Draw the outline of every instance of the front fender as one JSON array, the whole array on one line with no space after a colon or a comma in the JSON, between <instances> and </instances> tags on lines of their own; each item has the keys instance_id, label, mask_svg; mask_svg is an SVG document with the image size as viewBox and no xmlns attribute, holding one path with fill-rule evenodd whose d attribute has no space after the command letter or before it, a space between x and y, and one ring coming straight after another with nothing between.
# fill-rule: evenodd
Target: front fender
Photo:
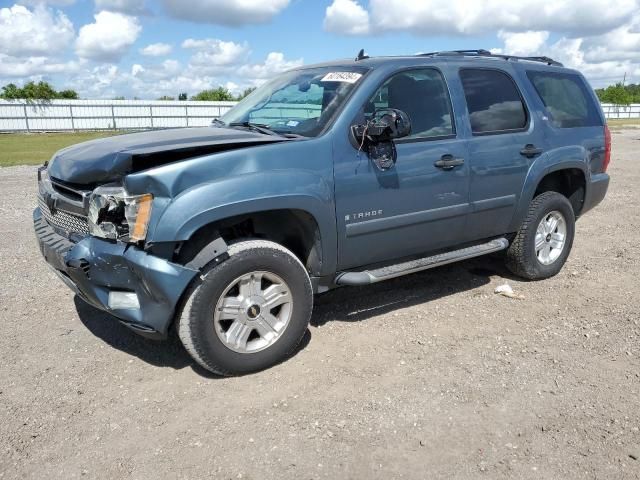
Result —
<instances>
[{"instance_id":1,"label":"front fender","mask_svg":"<svg viewBox=\"0 0 640 480\"><path fill-rule=\"evenodd\" d=\"M536 190L541 180L550 173L561 170L570 169L578 169L584 173L587 183L589 176L587 165L585 158L586 153L585 149L578 147L564 147L547 152L538 158L532 163L526 176L520 196L520 201L514 214L511 221L509 231L514 232L518 230L527 212Z\"/></svg>"},{"instance_id":2,"label":"front fender","mask_svg":"<svg viewBox=\"0 0 640 480\"><path fill-rule=\"evenodd\" d=\"M164 210L149 238L151 242L175 242L188 240L198 229L214 222L239 215L271 210L290 209L302 210L313 216L319 227L323 252L322 266L322 274L334 272L337 258L336 243L335 209L331 188L323 178L311 171L290 169L280 171L258 172L212 180L195 186L183 192L171 201Z\"/></svg>"}]
</instances>

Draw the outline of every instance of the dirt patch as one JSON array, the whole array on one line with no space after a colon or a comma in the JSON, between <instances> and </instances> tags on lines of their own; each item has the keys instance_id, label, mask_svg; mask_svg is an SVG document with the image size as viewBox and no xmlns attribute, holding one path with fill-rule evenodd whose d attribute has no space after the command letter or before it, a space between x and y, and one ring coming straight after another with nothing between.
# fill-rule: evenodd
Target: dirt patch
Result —
<instances>
[{"instance_id":1,"label":"dirt patch","mask_svg":"<svg viewBox=\"0 0 640 480\"><path fill-rule=\"evenodd\" d=\"M611 189L604 203L579 221L574 250L560 275L543 282L524 282L510 276L496 257L483 258L363 288L340 289L318 297L312 323L303 348L287 362L260 374L228 379L212 378L196 367L176 340L163 344L146 341L78 299L51 273L36 249L30 217L35 201L35 168L27 167L0 168L0 279L0 478L227 478L231 479L392 478L594 478L603 479L640 478L640 203L639 132L625 131L614 134ZM494 294L495 287L507 281L524 300L515 300Z\"/></svg>"}]
</instances>

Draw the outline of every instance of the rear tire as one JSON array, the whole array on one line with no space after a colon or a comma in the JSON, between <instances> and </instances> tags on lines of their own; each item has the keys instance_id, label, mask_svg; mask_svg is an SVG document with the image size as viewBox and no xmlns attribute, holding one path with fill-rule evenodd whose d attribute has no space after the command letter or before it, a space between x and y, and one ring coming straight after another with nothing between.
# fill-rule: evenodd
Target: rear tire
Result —
<instances>
[{"instance_id":1,"label":"rear tire","mask_svg":"<svg viewBox=\"0 0 640 480\"><path fill-rule=\"evenodd\" d=\"M204 271L200 279L187 293L185 305L178 320L177 332L186 350L200 366L214 373L225 376L250 373L268 368L286 359L297 347L305 334L311 315L313 304L312 286L306 269L294 254L277 243L263 240L246 240L230 245L228 252L231 258Z\"/></svg>"},{"instance_id":2,"label":"rear tire","mask_svg":"<svg viewBox=\"0 0 640 480\"><path fill-rule=\"evenodd\" d=\"M575 216L571 204L567 198L556 192L544 192L533 199L526 216L515 238L507 251L506 258L506 264L511 272L526 279L533 280L545 279L556 275L562 268L571 251L575 233Z\"/></svg>"}]
</instances>

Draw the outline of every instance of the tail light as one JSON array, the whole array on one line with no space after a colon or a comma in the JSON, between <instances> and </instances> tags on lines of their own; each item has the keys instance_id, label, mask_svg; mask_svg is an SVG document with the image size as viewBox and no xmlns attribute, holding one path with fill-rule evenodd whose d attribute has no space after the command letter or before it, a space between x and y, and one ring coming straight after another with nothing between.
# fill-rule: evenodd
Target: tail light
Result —
<instances>
[{"instance_id":1,"label":"tail light","mask_svg":"<svg viewBox=\"0 0 640 480\"><path fill-rule=\"evenodd\" d=\"M605 124L604 129L605 147L603 167L603 172L606 172L610 162L611 158L611 133L607 124L606 126Z\"/></svg>"}]
</instances>

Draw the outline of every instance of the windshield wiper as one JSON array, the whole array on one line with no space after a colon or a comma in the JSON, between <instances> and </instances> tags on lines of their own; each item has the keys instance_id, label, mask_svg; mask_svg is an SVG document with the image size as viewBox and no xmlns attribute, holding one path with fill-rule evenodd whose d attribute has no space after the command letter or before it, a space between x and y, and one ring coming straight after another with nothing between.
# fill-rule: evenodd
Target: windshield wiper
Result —
<instances>
[{"instance_id":1,"label":"windshield wiper","mask_svg":"<svg viewBox=\"0 0 640 480\"><path fill-rule=\"evenodd\" d=\"M267 125L255 123L246 121L242 122L233 122L229 123L228 127L244 127L266 135L274 135L279 136L280 134L270 129Z\"/></svg>"},{"instance_id":2,"label":"windshield wiper","mask_svg":"<svg viewBox=\"0 0 640 480\"><path fill-rule=\"evenodd\" d=\"M220 127L225 127L227 126L225 122L222 121L217 118L214 118L211 123L212 127L214 125Z\"/></svg>"}]
</instances>

